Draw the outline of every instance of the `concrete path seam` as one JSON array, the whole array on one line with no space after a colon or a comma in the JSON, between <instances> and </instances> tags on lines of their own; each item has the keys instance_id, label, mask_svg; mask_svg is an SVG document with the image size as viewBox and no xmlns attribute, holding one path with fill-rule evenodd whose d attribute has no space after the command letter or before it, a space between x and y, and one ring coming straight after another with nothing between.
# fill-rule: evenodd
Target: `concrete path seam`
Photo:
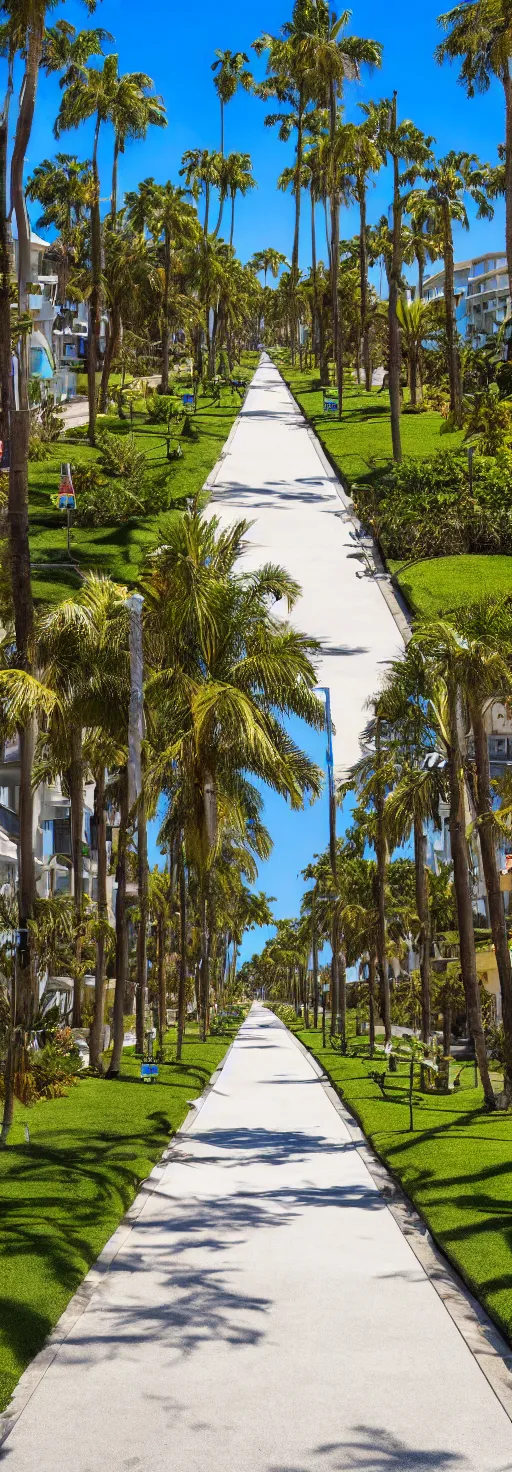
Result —
<instances>
[{"instance_id":1,"label":"concrete path seam","mask_svg":"<svg viewBox=\"0 0 512 1472\"><path fill-rule=\"evenodd\" d=\"M0 1448L4 1444L76 1323L85 1312L104 1277L129 1238L148 1201L161 1182L162 1176L182 1137L190 1131L202 1107L213 1090L233 1048L234 1038L195 1106L190 1109L179 1129L172 1135L159 1160L140 1186L132 1203L75 1292L40 1350L22 1373L6 1410L0 1414Z\"/></svg>"},{"instance_id":2,"label":"concrete path seam","mask_svg":"<svg viewBox=\"0 0 512 1472\"><path fill-rule=\"evenodd\" d=\"M435 1241L426 1223L384 1163L376 1153L314 1054L289 1030L294 1043L309 1061L331 1104L343 1121L357 1151L398 1226L450 1316L466 1345L512 1423L512 1350L484 1308L467 1287Z\"/></svg>"}]
</instances>

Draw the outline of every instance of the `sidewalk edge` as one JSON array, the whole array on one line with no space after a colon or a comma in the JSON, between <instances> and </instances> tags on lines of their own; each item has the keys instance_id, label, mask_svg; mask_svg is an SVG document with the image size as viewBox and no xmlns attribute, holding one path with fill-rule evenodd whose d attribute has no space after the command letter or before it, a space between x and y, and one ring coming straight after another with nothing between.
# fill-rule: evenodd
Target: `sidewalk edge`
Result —
<instances>
[{"instance_id":1,"label":"sidewalk edge","mask_svg":"<svg viewBox=\"0 0 512 1472\"><path fill-rule=\"evenodd\" d=\"M295 1044L311 1064L330 1102L343 1121L353 1144L404 1237L431 1283L508 1418L512 1423L512 1350L480 1302L471 1292L444 1254L415 1206L368 1141L361 1127L342 1099L315 1055L289 1030Z\"/></svg>"},{"instance_id":2,"label":"sidewalk edge","mask_svg":"<svg viewBox=\"0 0 512 1472\"><path fill-rule=\"evenodd\" d=\"M60 1348L89 1305L115 1259L126 1243L152 1194L157 1190L166 1168L183 1136L189 1133L201 1109L214 1088L234 1046L238 1031L194 1107L190 1109L179 1129L171 1136L158 1162L142 1182L132 1203L75 1292L40 1350L22 1373L15 1387L9 1404L0 1415L0 1449L4 1444L57 1355Z\"/></svg>"}]
</instances>

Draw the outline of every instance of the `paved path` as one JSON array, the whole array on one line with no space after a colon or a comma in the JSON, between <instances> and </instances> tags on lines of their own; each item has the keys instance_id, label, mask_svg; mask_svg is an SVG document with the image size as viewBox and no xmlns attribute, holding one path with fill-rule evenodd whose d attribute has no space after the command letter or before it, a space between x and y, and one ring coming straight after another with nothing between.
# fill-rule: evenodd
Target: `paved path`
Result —
<instances>
[{"instance_id":1,"label":"paved path","mask_svg":"<svg viewBox=\"0 0 512 1472\"><path fill-rule=\"evenodd\" d=\"M193 1129L181 1139L101 1285L36 1388L2 1450L6 1472L172 1472L380 1472L512 1472L512 1425L397 1225L310 1064L281 1024L257 1004L243 1027L217 1083L198 1114Z\"/></svg>"},{"instance_id":2,"label":"paved path","mask_svg":"<svg viewBox=\"0 0 512 1472\"><path fill-rule=\"evenodd\" d=\"M304 593L292 616L296 625L322 641L324 652L319 669L319 684L330 686L333 719L336 729L334 752L339 773L359 757L359 735L367 720L366 700L378 689L385 663L403 648L402 639L379 583L369 570L368 561L356 539L341 488L276 368L264 354L242 408L241 416L221 464L211 481L213 510L228 524L241 514L254 522L245 563L253 567L269 559L283 564L298 581Z\"/></svg>"}]
</instances>

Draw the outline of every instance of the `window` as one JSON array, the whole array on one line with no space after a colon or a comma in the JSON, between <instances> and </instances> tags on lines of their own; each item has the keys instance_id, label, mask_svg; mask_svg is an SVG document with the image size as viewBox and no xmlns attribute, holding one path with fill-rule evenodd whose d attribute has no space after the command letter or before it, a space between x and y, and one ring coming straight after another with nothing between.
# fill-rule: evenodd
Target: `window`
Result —
<instances>
[{"instance_id":1,"label":"window","mask_svg":"<svg viewBox=\"0 0 512 1472\"><path fill-rule=\"evenodd\" d=\"M71 855L71 828L70 817L62 819L54 819L53 824L54 850L55 854Z\"/></svg>"}]
</instances>

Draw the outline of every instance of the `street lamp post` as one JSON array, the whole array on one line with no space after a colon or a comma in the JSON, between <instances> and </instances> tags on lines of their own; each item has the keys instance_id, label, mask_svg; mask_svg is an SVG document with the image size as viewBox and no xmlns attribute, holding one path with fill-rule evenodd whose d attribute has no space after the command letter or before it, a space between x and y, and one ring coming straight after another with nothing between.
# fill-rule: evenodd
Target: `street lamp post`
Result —
<instances>
[{"instance_id":1,"label":"street lamp post","mask_svg":"<svg viewBox=\"0 0 512 1472\"><path fill-rule=\"evenodd\" d=\"M329 848L331 869L334 881L336 886L337 879L336 828L336 800L335 795L331 705L329 687L318 687L320 693L324 694L325 702L327 741L326 756L328 783L329 821ZM331 971L332 995L331 1018L331 1036L339 1030L339 965L336 921L334 921L332 931L332 952Z\"/></svg>"}]
</instances>

